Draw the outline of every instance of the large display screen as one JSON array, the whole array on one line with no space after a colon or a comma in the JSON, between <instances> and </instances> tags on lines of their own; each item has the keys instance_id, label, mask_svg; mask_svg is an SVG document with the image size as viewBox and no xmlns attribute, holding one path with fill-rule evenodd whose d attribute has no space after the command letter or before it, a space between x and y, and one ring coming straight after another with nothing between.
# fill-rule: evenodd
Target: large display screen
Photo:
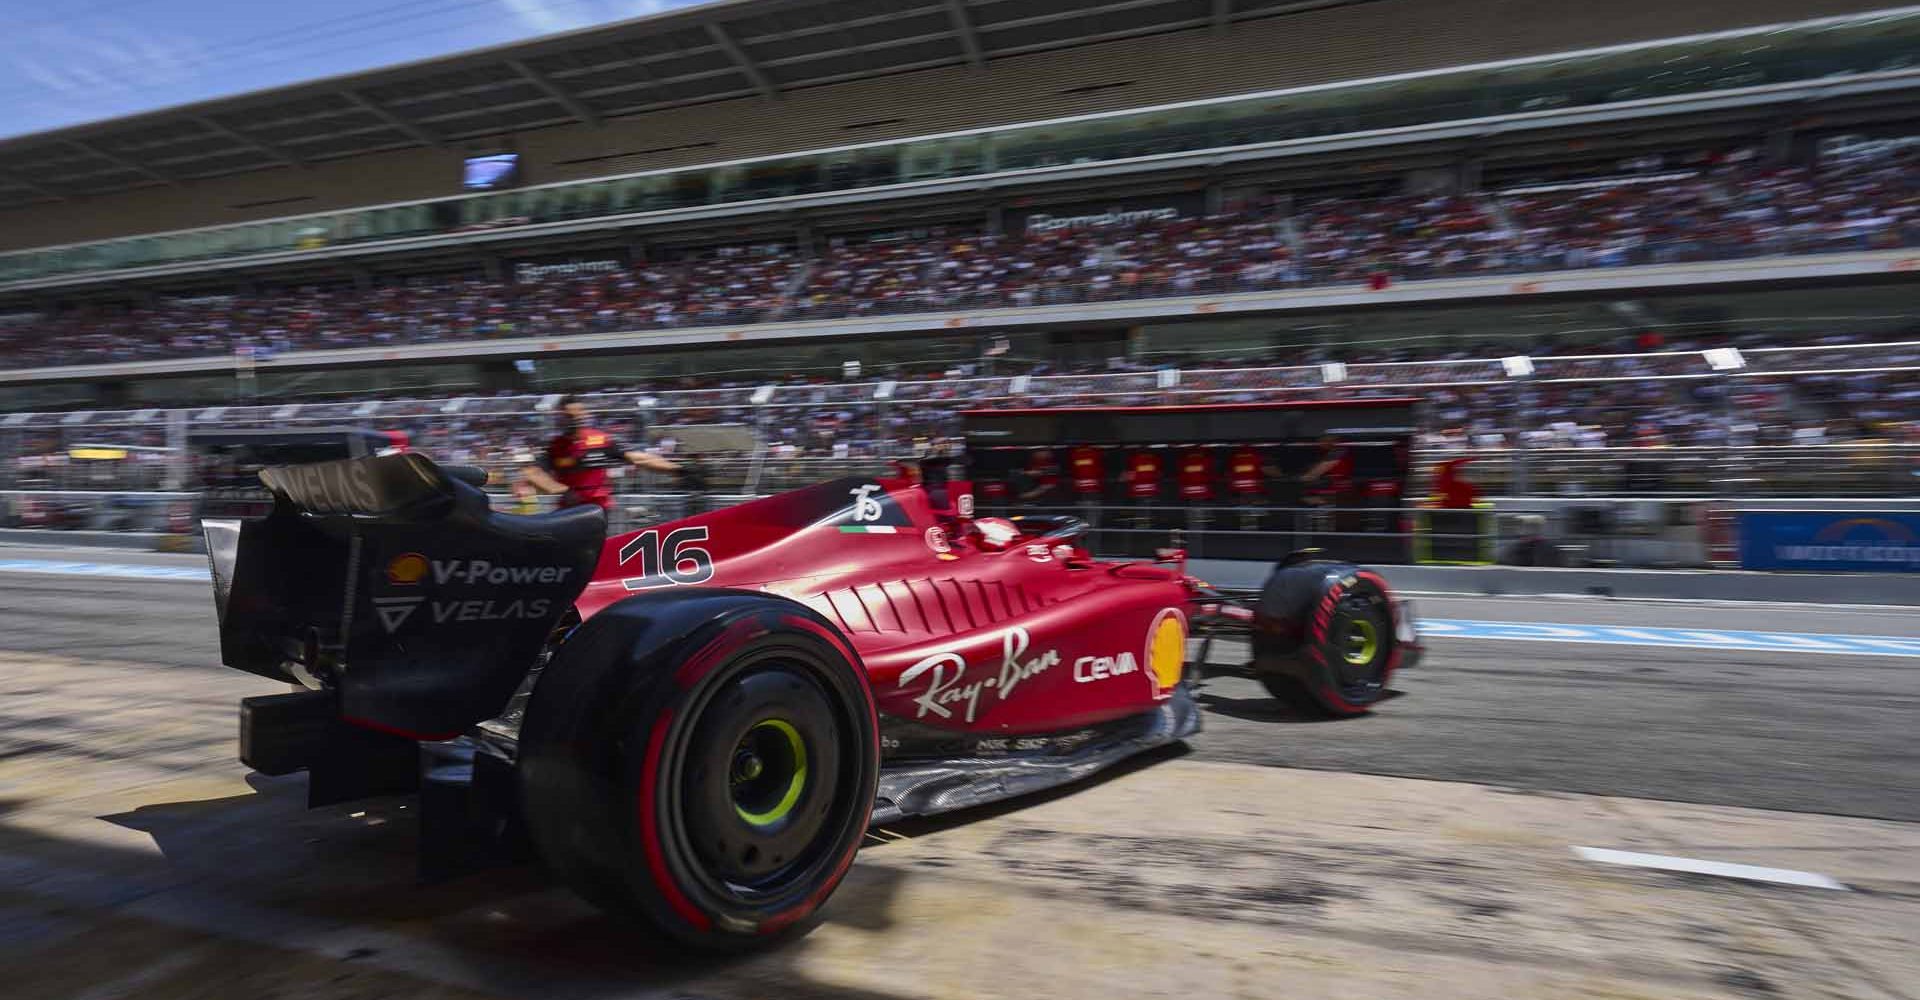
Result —
<instances>
[{"instance_id":1,"label":"large display screen","mask_svg":"<svg viewBox=\"0 0 1920 1000\"><path fill-rule=\"evenodd\" d=\"M520 155L511 153L467 158L465 162L463 185L467 190L494 190L511 186L519 181Z\"/></svg>"}]
</instances>

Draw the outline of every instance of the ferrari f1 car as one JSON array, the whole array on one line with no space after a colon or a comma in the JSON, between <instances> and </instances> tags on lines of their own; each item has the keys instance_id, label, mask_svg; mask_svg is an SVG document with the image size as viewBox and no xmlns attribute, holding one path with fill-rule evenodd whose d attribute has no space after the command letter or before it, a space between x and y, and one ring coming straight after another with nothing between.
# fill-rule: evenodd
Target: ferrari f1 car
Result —
<instances>
[{"instance_id":1,"label":"ferrari f1 car","mask_svg":"<svg viewBox=\"0 0 1920 1000\"><path fill-rule=\"evenodd\" d=\"M640 916L682 941L713 948L748 947L803 921L836 889L870 823L953 810L1071 782L1131 755L1190 736L1201 724L1187 671L1190 635L1239 634L1252 648L1251 670L1277 693L1338 715L1365 711L1419 651L1407 612L1373 572L1306 554L1276 566L1262 593L1236 600L1187 575L1177 549L1149 561L1099 562L1079 544L1087 525L1073 518L975 519L968 483L922 484L913 477L838 480L609 538L593 506L525 517L493 511L470 470L440 467L417 453L271 468L261 473L276 501L267 517L206 522L225 664L297 685L295 692L242 702L241 760L264 773L309 772L309 801L320 804L419 787L424 853L437 850L434 830L472 830L472 816L507 817L540 860L570 886L611 910Z\"/></svg>"}]
</instances>

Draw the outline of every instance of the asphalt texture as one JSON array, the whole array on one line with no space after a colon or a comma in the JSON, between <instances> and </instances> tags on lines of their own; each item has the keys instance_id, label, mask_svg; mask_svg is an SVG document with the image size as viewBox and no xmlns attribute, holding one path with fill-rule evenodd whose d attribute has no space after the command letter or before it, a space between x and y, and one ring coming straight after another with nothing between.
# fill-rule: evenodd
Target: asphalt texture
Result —
<instances>
[{"instance_id":1,"label":"asphalt texture","mask_svg":"<svg viewBox=\"0 0 1920 1000\"><path fill-rule=\"evenodd\" d=\"M1920 746L1912 738L1920 697L1920 659L1434 638L1425 663L1398 676L1395 696L1365 717L1334 721L1310 720L1275 701L1252 679L1219 675L1204 682L1205 730L1191 742L1196 760L1477 783L1538 792L1570 792L1911 821L1920 820ZM0 649L184 670L221 670L210 590L205 583L0 573ZM1416 603L1431 618L1759 630L1920 637L1920 615L1900 610L1647 603L1593 599L1425 598ZM98 553L43 550L45 558L128 561ZM192 557L143 556L139 562L191 566ZM1223 646L1213 659L1230 660L1235 650Z\"/></svg>"}]
</instances>

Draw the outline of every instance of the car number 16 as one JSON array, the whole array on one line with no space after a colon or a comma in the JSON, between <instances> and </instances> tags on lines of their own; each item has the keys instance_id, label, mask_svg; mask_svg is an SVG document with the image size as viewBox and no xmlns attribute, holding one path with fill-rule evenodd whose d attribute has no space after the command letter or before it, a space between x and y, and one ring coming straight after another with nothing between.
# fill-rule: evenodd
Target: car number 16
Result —
<instances>
[{"instance_id":1,"label":"car number 16","mask_svg":"<svg viewBox=\"0 0 1920 1000\"><path fill-rule=\"evenodd\" d=\"M638 559L640 575L623 579L622 584L629 592L668 586L693 585L709 581L714 574L712 557L707 549L693 543L706 541L709 536L706 526L691 526L676 529L666 534L664 541L657 530L647 530L634 537L619 550L619 563L623 567Z\"/></svg>"}]
</instances>

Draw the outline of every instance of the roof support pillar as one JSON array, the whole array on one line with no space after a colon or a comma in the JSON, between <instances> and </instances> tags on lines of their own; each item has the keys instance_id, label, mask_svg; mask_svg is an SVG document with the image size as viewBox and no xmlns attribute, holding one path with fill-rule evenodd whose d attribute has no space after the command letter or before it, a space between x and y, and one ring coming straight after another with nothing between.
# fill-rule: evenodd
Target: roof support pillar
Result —
<instances>
[{"instance_id":1,"label":"roof support pillar","mask_svg":"<svg viewBox=\"0 0 1920 1000\"><path fill-rule=\"evenodd\" d=\"M975 68L981 68L984 63L983 52L968 10L966 0L945 0L955 35L960 42L970 65Z\"/></svg>"},{"instance_id":2,"label":"roof support pillar","mask_svg":"<svg viewBox=\"0 0 1920 1000\"><path fill-rule=\"evenodd\" d=\"M547 75L518 59L506 59L506 64L552 99L580 121L592 127L599 127L603 124L600 116L578 98L561 87Z\"/></svg>"},{"instance_id":3,"label":"roof support pillar","mask_svg":"<svg viewBox=\"0 0 1920 1000\"><path fill-rule=\"evenodd\" d=\"M761 69L735 41L722 25L714 21L706 21L704 26L709 35L720 49L729 57L762 95L769 98L778 98L779 91Z\"/></svg>"}]
</instances>

